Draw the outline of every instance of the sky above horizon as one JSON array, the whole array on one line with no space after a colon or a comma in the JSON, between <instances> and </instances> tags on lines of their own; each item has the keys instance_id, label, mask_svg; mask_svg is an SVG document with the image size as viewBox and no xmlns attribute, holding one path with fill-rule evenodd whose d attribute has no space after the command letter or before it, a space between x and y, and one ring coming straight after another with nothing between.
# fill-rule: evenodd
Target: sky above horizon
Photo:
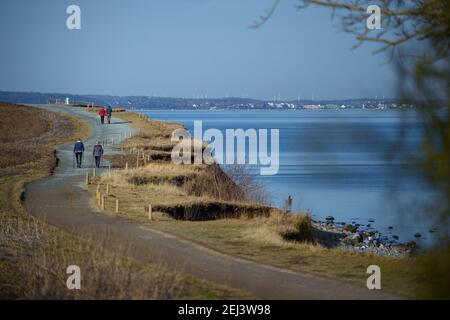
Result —
<instances>
[{"instance_id":1,"label":"sky above horizon","mask_svg":"<svg viewBox=\"0 0 450 320\"><path fill-rule=\"evenodd\" d=\"M275 96L285 99L337 99L371 97L395 97L396 80L394 66L388 63L386 55L373 53L375 46L367 44L352 52L354 37L339 30L339 19L331 20L331 11L321 8L310 8L300 11L294 8L296 0L284 0L266 24L256 29L248 27L273 4L271 0L135 0L127 2L118 0L42 0L38 1L2 0L0 4L0 39L2 48L0 52L0 91L31 91L80 94L138 95L172 97L199 97L217 98L229 96L271 99ZM66 26L66 7L75 3L81 7L81 30L68 30Z\"/></svg>"}]
</instances>

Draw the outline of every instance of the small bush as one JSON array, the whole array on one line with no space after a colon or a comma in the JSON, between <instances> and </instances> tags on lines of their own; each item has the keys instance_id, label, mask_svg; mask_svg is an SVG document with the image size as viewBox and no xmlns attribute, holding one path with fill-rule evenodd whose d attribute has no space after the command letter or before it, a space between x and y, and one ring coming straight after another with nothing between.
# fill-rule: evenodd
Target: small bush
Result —
<instances>
[{"instance_id":1,"label":"small bush","mask_svg":"<svg viewBox=\"0 0 450 320\"><path fill-rule=\"evenodd\" d=\"M313 240L312 233L312 221L310 215L296 215L291 217L290 228L281 234L284 239L290 241L309 242Z\"/></svg>"},{"instance_id":2,"label":"small bush","mask_svg":"<svg viewBox=\"0 0 450 320\"><path fill-rule=\"evenodd\" d=\"M311 217L307 215L296 215L294 219L294 227L299 234L302 235L303 238L308 239L311 237L311 230L312 226L311 221Z\"/></svg>"}]
</instances>

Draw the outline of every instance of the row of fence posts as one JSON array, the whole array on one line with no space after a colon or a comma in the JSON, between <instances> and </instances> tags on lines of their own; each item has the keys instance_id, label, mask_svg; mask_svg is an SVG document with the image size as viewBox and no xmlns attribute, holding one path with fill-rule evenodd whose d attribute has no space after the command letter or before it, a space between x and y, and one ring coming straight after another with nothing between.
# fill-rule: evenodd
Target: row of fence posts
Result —
<instances>
[{"instance_id":1,"label":"row of fence posts","mask_svg":"<svg viewBox=\"0 0 450 320\"><path fill-rule=\"evenodd\" d=\"M99 141L103 144L101 145L114 145L114 144L123 142L124 140L132 137L132 132L130 131L128 132L124 132L116 134L112 134L111 136L107 136L105 137L101 140ZM115 138L116 136L116 140Z\"/></svg>"},{"instance_id":2,"label":"row of fence posts","mask_svg":"<svg viewBox=\"0 0 450 320\"><path fill-rule=\"evenodd\" d=\"M111 190L110 185L106 183L106 189L104 195L100 190L100 184L97 184L96 197L97 204L100 209L105 211L106 203L106 197L110 196ZM150 155L146 155L143 151L141 154L140 150L137 150L136 164L136 168L139 168L140 161L144 161L143 162L145 166L150 160ZM153 215L152 206L150 203L145 209L149 220L153 220ZM119 198L115 198L115 213L120 213L120 202ZM89 172L86 172L85 182L88 186L90 183L90 179ZM96 168L94 167L92 171L92 178L96 178ZM109 142L107 137L102 141L105 146ZM120 134L118 140L119 144L122 141L122 134ZM129 166L127 161L125 165L125 170L128 170ZM108 170L109 174L111 174L111 166L109 163ZM140 118L145 118L151 120L146 116L140 114ZM114 134L111 138L112 145L114 145ZM131 138L132 134L130 131L128 134L128 138ZM124 133L123 136L127 139L127 133ZM121 151L123 151L123 147L121 147Z\"/></svg>"},{"instance_id":3,"label":"row of fence posts","mask_svg":"<svg viewBox=\"0 0 450 320\"><path fill-rule=\"evenodd\" d=\"M146 115L141 113L138 113L139 118L144 120L148 122L151 122L150 118Z\"/></svg>"},{"instance_id":4,"label":"row of fence posts","mask_svg":"<svg viewBox=\"0 0 450 320\"><path fill-rule=\"evenodd\" d=\"M147 115L140 113L138 113L139 118L144 120L148 122L151 122L150 116L149 118ZM157 121L153 123L153 125L157 125L159 129L161 129L162 123L161 121ZM141 134L141 130L139 128L138 130L138 134Z\"/></svg>"},{"instance_id":5,"label":"row of fence posts","mask_svg":"<svg viewBox=\"0 0 450 320\"><path fill-rule=\"evenodd\" d=\"M104 193L101 192L101 185L97 183L96 198L97 203L98 207L102 210L105 210L106 204L106 198L112 195L111 194L112 189L110 185L111 184L106 184ZM149 220L153 220L153 215L152 206L150 203L149 205L145 207L145 211L147 212ZM120 201L118 197L116 195L115 204L115 213L120 213ZM86 185L90 185L90 179L89 174L90 173L86 172ZM95 177L95 167L93 170L93 177Z\"/></svg>"}]
</instances>

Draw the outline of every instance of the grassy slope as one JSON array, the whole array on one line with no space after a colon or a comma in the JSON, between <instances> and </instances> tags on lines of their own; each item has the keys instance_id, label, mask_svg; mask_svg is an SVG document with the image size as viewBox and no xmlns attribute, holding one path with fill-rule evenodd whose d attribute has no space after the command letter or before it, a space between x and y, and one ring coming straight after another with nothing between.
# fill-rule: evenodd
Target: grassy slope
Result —
<instances>
[{"instance_id":1,"label":"grassy slope","mask_svg":"<svg viewBox=\"0 0 450 320\"><path fill-rule=\"evenodd\" d=\"M126 177L146 173L137 171L125 173L120 171L109 177L104 177L97 182L101 184L100 191L104 193L105 183L110 183L112 196L107 199L106 213L141 222L155 229L161 230L198 243L218 251L266 264L297 271L306 272L350 282L364 286L367 278L366 270L369 265L375 264L381 267L383 289L411 297L415 295L417 287L423 280L424 274L417 266L415 258L397 259L352 253L309 244L286 242L274 231L272 218L244 219L230 219L196 222L175 220L160 214L155 213L155 221L149 221L143 205L155 200L174 202L174 205L183 203L183 197L189 198L186 191L169 183L158 184L148 183L138 186L128 183ZM127 141L120 147L128 151L137 149L148 153L155 152L155 145L169 144L168 139L170 130L175 126L158 121L142 119L133 114L127 113L118 115L125 120L131 121L133 126L141 132L140 136ZM166 176L184 169L185 175L193 171L192 167L186 166L170 169L170 163L164 172ZM115 196L120 198L120 213L116 214L114 208ZM153 162L148 166L147 172L162 174L151 167L160 165ZM96 187L91 185L90 189L94 197ZM118 158L111 157L113 164ZM135 154L129 159L135 159Z\"/></svg>"},{"instance_id":2,"label":"grassy slope","mask_svg":"<svg viewBox=\"0 0 450 320\"><path fill-rule=\"evenodd\" d=\"M41 223L29 215L23 207L20 199L25 184L49 175L55 163L53 152L54 145L70 142L79 137L86 138L90 135L90 128L86 123L74 117L46 112L33 108L0 103L0 116L3 120L0 135L0 144L11 152L3 155L0 173L0 298L166 298L210 299L225 298L251 298L247 294L163 269L161 266L141 263L112 254L68 234L54 227ZM65 268L74 260L79 261L91 271L82 292L68 292L65 286ZM167 292L167 296L160 292L150 292L148 288L153 283L158 290ZM101 284L103 276L116 283ZM17 144L21 150L14 150ZM22 154L22 149L28 151ZM18 155L23 155L19 160Z\"/></svg>"}]
</instances>

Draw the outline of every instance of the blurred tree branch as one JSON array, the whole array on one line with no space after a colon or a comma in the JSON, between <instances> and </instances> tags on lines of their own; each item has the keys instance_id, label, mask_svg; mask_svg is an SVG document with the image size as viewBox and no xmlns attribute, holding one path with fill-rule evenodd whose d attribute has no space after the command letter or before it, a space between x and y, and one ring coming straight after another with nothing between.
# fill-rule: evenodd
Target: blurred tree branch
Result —
<instances>
[{"instance_id":1,"label":"blurred tree branch","mask_svg":"<svg viewBox=\"0 0 450 320\"><path fill-rule=\"evenodd\" d=\"M262 15L256 20L254 22L250 27L251 28L258 28L268 21L275 11L278 6L280 2L280 0L274 0L274 1L271 8L265 11L266 12Z\"/></svg>"}]
</instances>

